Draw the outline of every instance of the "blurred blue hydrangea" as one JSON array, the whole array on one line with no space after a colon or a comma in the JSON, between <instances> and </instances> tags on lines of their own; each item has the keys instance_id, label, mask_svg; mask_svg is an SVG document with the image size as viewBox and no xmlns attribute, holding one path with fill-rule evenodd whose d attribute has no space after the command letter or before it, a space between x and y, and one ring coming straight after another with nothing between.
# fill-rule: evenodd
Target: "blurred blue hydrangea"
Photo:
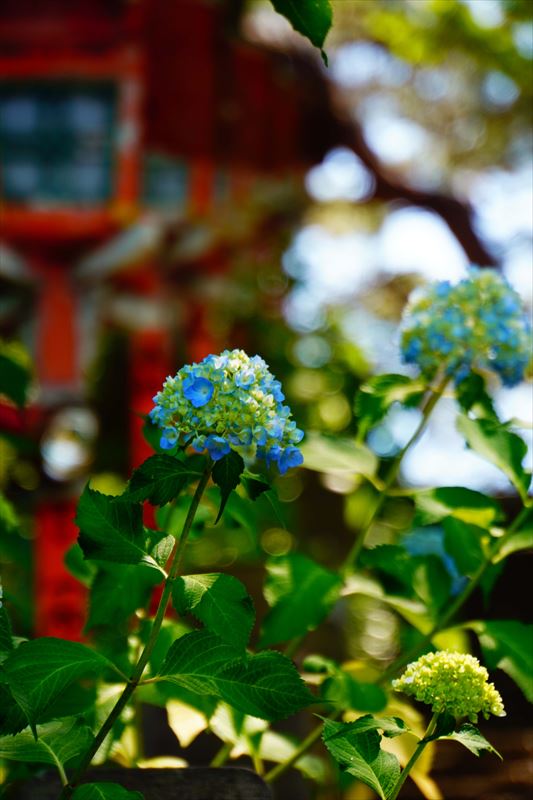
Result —
<instances>
[{"instance_id":1,"label":"blurred blue hydrangea","mask_svg":"<svg viewBox=\"0 0 533 800\"><path fill-rule=\"evenodd\" d=\"M281 474L303 462L303 457L297 446L304 434L292 419L289 407L283 404L284 397L280 382L273 377L263 359L259 356L249 357L243 350L233 350L217 355L209 355L201 363L184 366L174 377L168 377L162 389L154 398L155 405L149 416L162 430L160 444L163 449L170 449L177 445L189 445L197 452L207 450L212 460L217 461L233 449L245 456L263 458L268 465L275 463Z\"/></svg>"},{"instance_id":2,"label":"blurred blue hydrangea","mask_svg":"<svg viewBox=\"0 0 533 800\"><path fill-rule=\"evenodd\" d=\"M443 369L459 383L473 370L489 370L498 374L505 386L514 386L522 380L531 357L531 326L522 309L519 296L499 273L490 269L470 268L468 277L453 286L447 281L437 282L414 292L406 308L401 328L401 349L403 360L418 367L423 375L430 378Z\"/></svg>"}]
</instances>

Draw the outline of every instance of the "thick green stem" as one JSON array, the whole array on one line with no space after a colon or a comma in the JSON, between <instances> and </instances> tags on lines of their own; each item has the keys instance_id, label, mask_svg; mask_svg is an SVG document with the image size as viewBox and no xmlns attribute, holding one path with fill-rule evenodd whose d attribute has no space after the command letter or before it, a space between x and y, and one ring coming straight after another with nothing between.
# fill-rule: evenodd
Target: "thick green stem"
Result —
<instances>
[{"instance_id":1,"label":"thick green stem","mask_svg":"<svg viewBox=\"0 0 533 800\"><path fill-rule=\"evenodd\" d=\"M429 742L428 739L433 733L436 727L438 715L436 712L432 717L423 738L419 742L411 757L405 767L402 771L390 795L388 795L388 800L396 800L401 789L411 770L419 758Z\"/></svg>"},{"instance_id":2,"label":"thick green stem","mask_svg":"<svg viewBox=\"0 0 533 800\"><path fill-rule=\"evenodd\" d=\"M450 379L449 376L445 376L437 385L435 389L430 389L422 409L422 416L416 429L409 440L391 462L381 491L371 511L352 548L346 557L341 567L341 572L345 577L356 564L364 545L368 533L386 501L390 490L396 479L403 459L406 454L418 440L425 428L432 412L442 395Z\"/></svg>"},{"instance_id":3,"label":"thick green stem","mask_svg":"<svg viewBox=\"0 0 533 800\"><path fill-rule=\"evenodd\" d=\"M209 480L212 467L211 462L199 481L188 512L179 541L173 555L170 569L167 576L147 643L144 648L128 682L117 702L102 725L85 755L71 781L64 787L59 800L67 800L70 796L88 768L95 755L124 709L138 685L154 649L165 615L170 599L174 580L179 574L188 537L203 493Z\"/></svg>"}]
</instances>

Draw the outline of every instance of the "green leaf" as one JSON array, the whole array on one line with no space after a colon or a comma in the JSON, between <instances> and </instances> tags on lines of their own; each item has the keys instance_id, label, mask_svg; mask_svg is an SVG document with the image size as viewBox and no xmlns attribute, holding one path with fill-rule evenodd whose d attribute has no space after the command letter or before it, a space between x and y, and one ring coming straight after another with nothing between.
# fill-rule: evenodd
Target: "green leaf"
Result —
<instances>
[{"instance_id":1,"label":"green leaf","mask_svg":"<svg viewBox=\"0 0 533 800\"><path fill-rule=\"evenodd\" d=\"M450 601L451 583L451 577L440 557L433 555L414 558L416 566L413 576L413 588L418 596L426 605L429 611L436 617L445 604Z\"/></svg>"},{"instance_id":2,"label":"green leaf","mask_svg":"<svg viewBox=\"0 0 533 800\"><path fill-rule=\"evenodd\" d=\"M269 559L266 566L268 574L264 589L266 600L272 607L264 619L260 640L260 648L286 641L316 628L330 612L338 599L342 583L340 576L320 566L310 559L300 554L291 554Z\"/></svg>"},{"instance_id":3,"label":"green leaf","mask_svg":"<svg viewBox=\"0 0 533 800\"><path fill-rule=\"evenodd\" d=\"M246 471L242 477L241 481L246 490L248 497L254 501L263 494L263 493L272 489L269 483L262 478Z\"/></svg>"},{"instance_id":4,"label":"green leaf","mask_svg":"<svg viewBox=\"0 0 533 800\"><path fill-rule=\"evenodd\" d=\"M267 651L251 656L243 655L241 651L227 644L219 637L206 630L192 632L180 638L172 645L160 670L162 678L182 686L196 693L216 696L244 713L264 719L275 720L284 718L317 701L305 686L292 662L279 652Z\"/></svg>"},{"instance_id":5,"label":"green leaf","mask_svg":"<svg viewBox=\"0 0 533 800\"><path fill-rule=\"evenodd\" d=\"M447 517L452 517L460 520L465 523L476 525L486 529L504 517L500 504L495 500L481 493L462 487L442 487L440 488L418 491L414 496L416 511L413 523L413 527L431 525L438 522Z\"/></svg>"},{"instance_id":6,"label":"green leaf","mask_svg":"<svg viewBox=\"0 0 533 800\"><path fill-rule=\"evenodd\" d=\"M3 589L0 581L0 664L8 654L13 650L12 631L10 621L5 607L3 603Z\"/></svg>"},{"instance_id":7,"label":"green leaf","mask_svg":"<svg viewBox=\"0 0 533 800\"><path fill-rule=\"evenodd\" d=\"M450 517L442 521L445 533L444 542L447 553L452 557L457 568L462 575L471 577L485 559L483 541L487 536L487 531L473 525L468 524L460 520Z\"/></svg>"},{"instance_id":8,"label":"green leaf","mask_svg":"<svg viewBox=\"0 0 533 800\"><path fill-rule=\"evenodd\" d=\"M392 754L381 750L380 745L381 737L378 731L381 725L369 723L365 726L366 717L353 723L338 723L326 720L323 735L323 741L326 747L333 757L350 774L367 785L377 793L379 797L385 800L395 785L400 773L400 765L396 757ZM391 735L399 735L407 730L402 722L403 729L396 725L397 732Z\"/></svg>"},{"instance_id":9,"label":"green leaf","mask_svg":"<svg viewBox=\"0 0 533 800\"><path fill-rule=\"evenodd\" d=\"M88 631L97 626L109 626L116 627L128 619L136 610L146 607L150 598L151 589L161 580L161 575L152 569L148 569L143 565L105 565L98 572L92 583L89 595L89 611L84 631Z\"/></svg>"},{"instance_id":10,"label":"green leaf","mask_svg":"<svg viewBox=\"0 0 533 800\"><path fill-rule=\"evenodd\" d=\"M43 763L63 766L88 748L93 738L90 728L74 719L70 718L61 721L55 720L45 724L37 726L37 740L33 735L32 731L28 728L14 736L8 736L0 737L0 758L17 761Z\"/></svg>"},{"instance_id":11,"label":"green leaf","mask_svg":"<svg viewBox=\"0 0 533 800\"><path fill-rule=\"evenodd\" d=\"M322 48L327 34L332 24L332 11L330 0L271 0L275 10L287 19L295 30L305 36L315 46L319 48L324 62L327 67L327 57Z\"/></svg>"},{"instance_id":12,"label":"green leaf","mask_svg":"<svg viewBox=\"0 0 533 800\"><path fill-rule=\"evenodd\" d=\"M128 790L118 784L109 782L99 782L95 783L82 784L76 788L72 796L72 800L143 800L143 796L140 792Z\"/></svg>"},{"instance_id":13,"label":"green leaf","mask_svg":"<svg viewBox=\"0 0 533 800\"><path fill-rule=\"evenodd\" d=\"M502 544L493 562L497 563L513 553L524 550L533 549L533 508L530 508L526 519L516 532L509 536Z\"/></svg>"},{"instance_id":14,"label":"green leaf","mask_svg":"<svg viewBox=\"0 0 533 800\"><path fill-rule=\"evenodd\" d=\"M0 394L7 397L18 406L22 407L25 405L27 393L31 379L31 374L28 368L22 363L22 359L17 358L17 354L10 352L10 346L2 345L4 352L0 352Z\"/></svg>"},{"instance_id":15,"label":"green leaf","mask_svg":"<svg viewBox=\"0 0 533 800\"><path fill-rule=\"evenodd\" d=\"M19 531L20 525L17 514L14 507L10 501L9 502L2 492L0 492L0 535L9 536Z\"/></svg>"},{"instance_id":16,"label":"green leaf","mask_svg":"<svg viewBox=\"0 0 533 800\"><path fill-rule=\"evenodd\" d=\"M7 657L3 665L7 683L15 699L27 715L30 724L34 725L53 704L56 698L60 696L66 687L81 678L100 673L112 665L101 655L79 643L49 637L45 637L32 641L23 643Z\"/></svg>"},{"instance_id":17,"label":"green leaf","mask_svg":"<svg viewBox=\"0 0 533 800\"><path fill-rule=\"evenodd\" d=\"M190 612L205 625L209 631L216 634L225 642L238 648L245 648L248 642L255 618L253 602L244 585L237 579L232 576L220 573L192 575L177 578L173 586L172 598L175 609L182 616Z\"/></svg>"},{"instance_id":18,"label":"green leaf","mask_svg":"<svg viewBox=\"0 0 533 800\"><path fill-rule=\"evenodd\" d=\"M397 402L409 406L417 406L425 395L426 387L420 380L414 380L405 375L395 374L377 375L361 386L355 400L354 408L358 423L359 437L364 437L367 432L384 418L393 403Z\"/></svg>"},{"instance_id":19,"label":"green leaf","mask_svg":"<svg viewBox=\"0 0 533 800\"><path fill-rule=\"evenodd\" d=\"M388 700L386 692L376 684L360 681L341 669L337 669L332 676L326 679L322 685L322 695L326 701L332 702L344 710L349 709L367 712L379 712L385 708Z\"/></svg>"},{"instance_id":20,"label":"green leaf","mask_svg":"<svg viewBox=\"0 0 533 800\"><path fill-rule=\"evenodd\" d=\"M128 564L138 564L143 563L159 568L155 560L148 554L146 539L142 523L142 506L117 501L114 497L103 494L87 486L79 500L75 522L80 529L79 542L86 558Z\"/></svg>"},{"instance_id":21,"label":"green leaf","mask_svg":"<svg viewBox=\"0 0 533 800\"><path fill-rule=\"evenodd\" d=\"M221 494L221 502L215 525L219 521L222 514L228 498L233 490L237 487L244 469L244 462L241 456L232 450L227 455L215 463L212 472L212 477L215 484L219 486Z\"/></svg>"},{"instance_id":22,"label":"green leaf","mask_svg":"<svg viewBox=\"0 0 533 800\"><path fill-rule=\"evenodd\" d=\"M5 683L0 683L0 737L9 734L13 735L24 729L28 724L28 720L22 709L14 698L12 693L9 688Z\"/></svg>"},{"instance_id":23,"label":"green leaf","mask_svg":"<svg viewBox=\"0 0 533 800\"><path fill-rule=\"evenodd\" d=\"M509 479L523 499L527 499L527 492L532 476L523 468L522 463L527 451L527 446L522 438L508 430L504 425L485 419L471 419L467 416L462 415L458 417L457 428L464 437L469 447L499 468Z\"/></svg>"},{"instance_id":24,"label":"green leaf","mask_svg":"<svg viewBox=\"0 0 533 800\"><path fill-rule=\"evenodd\" d=\"M377 459L370 449L348 438L332 438L316 433L309 433L300 448L304 457L304 468L324 473L343 473L370 475L375 474L377 466Z\"/></svg>"},{"instance_id":25,"label":"green leaf","mask_svg":"<svg viewBox=\"0 0 533 800\"><path fill-rule=\"evenodd\" d=\"M157 454L150 457L134 471L126 489L119 499L134 503L148 500L153 505L164 505L177 497L187 483L196 478L201 477L201 473L191 469L187 464L169 455Z\"/></svg>"},{"instance_id":26,"label":"green leaf","mask_svg":"<svg viewBox=\"0 0 533 800\"><path fill-rule=\"evenodd\" d=\"M285 734L278 733L267 729L261 736L258 755L262 760L277 763L284 763L293 757L299 745L298 740ZM301 774L312 781L314 785L325 783L327 776L326 766L323 759L313 755L306 754L298 758L293 765Z\"/></svg>"},{"instance_id":27,"label":"green leaf","mask_svg":"<svg viewBox=\"0 0 533 800\"><path fill-rule=\"evenodd\" d=\"M499 668L508 674L520 688L529 702L533 702L533 625L513 620L508 621L495 620L491 621L478 621L471 623L467 626L474 630L478 637L483 651L485 661L488 669L492 670Z\"/></svg>"},{"instance_id":28,"label":"green leaf","mask_svg":"<svg viewBox=\"0 0 533 800\"><path fill-rule=\"evenodd\" d=\"M491 419L496 422L500 422L494 409L492 400L485 387L485 381L482 376L474 372L470 372L469 375L456 385L455 390L456 399L461 407L465 412L473 411L477 418Z\"/></svg>"},{"instance_id":29,"label":"green leaf","mask_svg":"<svg viewBox=\"0 0 533 800\"><path fill-rule=\"evenodd\" d=\"M479 756L481 752L486 751L493 753L503 760L500 754L485 738L476 727L468 723L464 723L456 732L438 738L456 741L460 743L476 756Z\"/></svg>"}]
</instances>

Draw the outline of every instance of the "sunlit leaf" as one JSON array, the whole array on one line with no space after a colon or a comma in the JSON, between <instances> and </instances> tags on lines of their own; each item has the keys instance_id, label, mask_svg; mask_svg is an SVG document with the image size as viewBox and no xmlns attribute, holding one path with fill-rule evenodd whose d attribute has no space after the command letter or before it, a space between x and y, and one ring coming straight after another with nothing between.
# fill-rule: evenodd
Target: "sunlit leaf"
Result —
<instances>
[{"instance_id":1,"label":"sunlit leaf","mask_svg":"<svg viewBox=\"0 0 533 800\"><path fill-rule=\"evenodd\" d=\"M481 493L462 487L442 487L433 489L419 491L414 494L416 510L413 526L425 526L439 522L447 517L452 517L460 520L465 523L477 525L483 528L487 528L503 518L503 514L500 504L495 500Z\"/></svg>"},{"instance_id":2,"label":"sunlit leaf","mask_svg":"<svg viewBox=\"0 0 533 800\"><path fill-rule=\"evenodd\" d=\"M180 615L191 613L204 624L207 629L232 646L244 648L248 642L255 617L253 602L243 584L232 576L220 573L192 575L177 578L173 586L172 597L174 606Z\"/></svg>"},{"instance_id":3,"label":"sunlit leaf","mask_svg":"<svg viewBox=\"0 0 533 800\"><path fill-rule=\"evenodd\" d=\"M160 676L185 687L196 693L216 696L247 714L270 720L285 718L296 711L315 702L313 695L308 691L291 661L279 652L267 651L251 656L243 656L241 651L227 644L217 636L206 631L196 631L183 637L173 644L160 670Z\"/></svg>"},{"instance_id":4,"label":"sunlit leaf","mask_svg":"<svg viewBox=\"0 0 533 800\"><path fill-rule=\"evenodd\" d=\"M0 757L9 760L40 763L63 766L88 748L93 738L90 728L76 720L69 720L53 721L37 727L38 738L35 739L33 732L28 728L14 736L8 736L0 737Z\"/></svg>"},{"instance_id":5,"label":"sunlit leaf","mask_svg":"<svg viewBox=\"0 0 533 800\"><path fill-rule=\"evenodd\" d=\"M338 437L334 439L317 433L309 433L300 447L304 457L304 468L324 473L344 473L370 475L374 475L377 467L377 459L370 449L350 439Z\"/></svg>"}]
</instances>

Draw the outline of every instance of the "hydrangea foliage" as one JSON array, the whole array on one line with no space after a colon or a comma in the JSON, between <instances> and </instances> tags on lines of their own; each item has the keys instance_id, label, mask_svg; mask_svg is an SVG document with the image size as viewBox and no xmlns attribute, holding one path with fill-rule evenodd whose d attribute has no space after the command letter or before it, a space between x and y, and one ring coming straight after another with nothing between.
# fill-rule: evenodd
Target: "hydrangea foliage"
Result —
<instances>
[{"instance_id":1,"label":"hydrangea foliage","mask_svg":"<svg viewBox=\"0 0 533 800\"><path fill-rule=\"evenodd\" d=\"M260 356L249 357L243 350L227 350L219 355L209 355L202 362L184 366L174 377L168 377L161 390L154 398L155 405L149 416L162 429L161 448L170 449L177 445L190 445L197 453L206 450L214 461L218 461L233 449L245 456L262 458L268 465L275 463L281 474L304 461L297 445L303 437L303 432L297 428L288 406L283 404L285 398L279 383L270 372L266 363Z\"/></svg>"},{"instance_id":2,"label":"hydrangea foliage","mask_svg":"<svg viewBox=\"0 0 533 800\"><path fill-rule=\"evenodd\" d=\"M401 691L430 706L434 712L451 714L457 718L466 717L475 722L480 712L487 719L491 713L496 716L506 716L501 696L492 683L488 683L488 672L474 656L456 652L441 651L423 655L416 661L409 664L400 678L391 682L395 691Z\"/></svg>"},{"instance_id":3,"label":"hydrangea foliage","mask_svg":"<svg viewBox=\"0 0 533 800\"><path fill-rule=\"evenodd\" d=\"M531 327L522 309L519 296L495 270L471 268L467 277L454 286L447 281L437 282L414 292L406 308L401 333L401 348L404 361L416 365L424 375L430 378L443 368L458 383L468 375L471 369L493 371L499 375L504 385L513 386L522 380L531 356Z\"/></svg>"}]
</instances>

